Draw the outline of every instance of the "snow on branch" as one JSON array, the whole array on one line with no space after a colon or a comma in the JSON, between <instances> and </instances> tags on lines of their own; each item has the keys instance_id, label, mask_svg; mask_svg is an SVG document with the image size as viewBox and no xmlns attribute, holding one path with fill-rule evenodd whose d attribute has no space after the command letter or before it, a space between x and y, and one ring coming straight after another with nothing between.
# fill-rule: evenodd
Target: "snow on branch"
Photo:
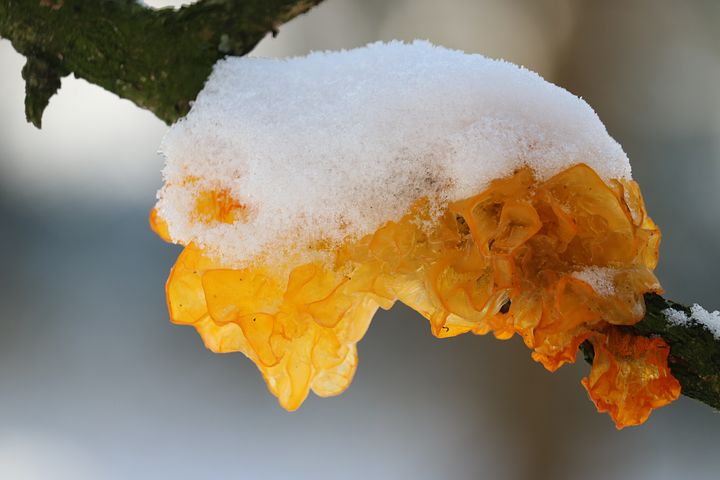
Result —
<instances>
[{"instance_id":1,"label":"snow on branch","mask_svg":"<svg viewBox=\"0 0 720 480\"><path fill-rule=\"evenodd\" d=\"M202 0L176 10L171 8L153 9L135 0L0 0L0 36L9 40L17 51L28 58L22 73L26 83L26 118L39 128L43 112L52 96L60 86L60 79L71 73L131 101L154 114L168 124L185 115L216 61L228 55L240 56L248 53L269 32L276 33L279 26L316 5L323 0Z\"/></svg>"}]
</instances>

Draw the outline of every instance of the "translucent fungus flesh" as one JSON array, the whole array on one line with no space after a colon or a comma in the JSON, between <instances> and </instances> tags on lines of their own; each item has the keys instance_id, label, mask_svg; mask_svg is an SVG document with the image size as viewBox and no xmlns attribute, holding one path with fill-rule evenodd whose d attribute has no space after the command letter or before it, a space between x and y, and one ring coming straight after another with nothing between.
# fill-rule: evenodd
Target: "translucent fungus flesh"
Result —
<instances>
[{"instance_id":1,"label":"translucent fungus flesh","mask_svg":"<svg viewBox=\"0 0 720 480\"><path fill-rule=\"evenodd\" d=\"M606 331L594 334L591 339L595 354L591 373L581 381L600 412L608 412L619 429L626 426L639 425L646 421L652 411L677 399L680 393L680 385L670 372L667 361L670 349L666 342L660 338L648 338L623 332L620 328L610 328Z\"/></svg>"},{"instance_id":2,"label":"translucent fungus flesh","mask_svg":"<svg viewBox=\"0 0 720 480\"><path fill-rule=\"evenodd\" d=\"M619 427L642 423L652 410L676 398L680 388L667 369L667 347L660 341L624 336L619 328L639 322L644 313L643 293L661 290L653 271L658 259L659 230L646 214L638 187L632 180L604 180L585 164L576 164L547 179L540 181L529 167L520 168L510 176L492 181L489 187L474 196L447 204L438 215L430 198L420 198L400 220L386 222L372 234L346 240L338 247L318 240L312 247L330 254L329 262L313 261L283 269L264 265L261 258L245 269L230 268L195 243L188 243L172 270L167 283L167 299L172 322L195 326L208 348L216 352L242 352L257 364L271 391L288 411L298 408L311 390L321 396L339 395L350 383L357 365L356 343L363 337L377 308L390 308L396 300L407 304L427 319L435 337L447 337L469 332L505 339L519 333L535 359L551 371L574 360L579 344L589 339L595 347L595 361L589 377L583 382L600 411L608 411ZM246 210L228 191L200 191L192 221L210 224L244 221ZM598 269L612 273L602 288L576 272ZM153 211L150 224L162 238L170 239L164 221Z\"/></svg>"}]
</instances>

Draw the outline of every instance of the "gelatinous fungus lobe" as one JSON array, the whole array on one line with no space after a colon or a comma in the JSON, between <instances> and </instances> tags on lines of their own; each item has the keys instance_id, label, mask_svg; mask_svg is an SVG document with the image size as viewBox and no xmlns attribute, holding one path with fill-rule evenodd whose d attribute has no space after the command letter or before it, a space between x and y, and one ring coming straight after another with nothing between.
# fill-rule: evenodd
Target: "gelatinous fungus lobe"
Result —
<instances>
[{"instance_id":1,"label":"gelatinous fungus lobe","mask_svg":"<svg viewBox=\"0 0 720 480\"><path fill-rule=\"evenodd\" d=\"M593 366L589 375L581 381L600 412L607 411L619 428L642 424L649 416L652 410L665 405L677 399L680 393L680 385L670 372L668 365L669 345L661 338L648 338L624 332L619 328L613 327L590 337L594 352Z\"/></svg>"},{"instance_id":2,"label":"gelatinous fungus lobe","mask_svg":"<svg viewBox=\"0 0 720 480\"><path fill-rule=\"evenodd\" d=\"M363 335L378 305L368 293L348 290L346 278L320 264L309 263L295 268L286 277L263 266L244 269L231 269L209 257L196 245L191 243L184 249L172 270L166 286L168 305L172 322L194 325L209 349L219 353L240 351L253 360L261 371L269 387L287 410L294 410L301 404L311 389L320 396L337 395L349 385L357 364L355 344ZM198 198L198 217L202 222L224 221L238 203L222 195L202 193ZM162 236L165 228L155 212L151 216L151 224Z\"/></svg>"},{"instance_id":3,"label":"gelatinous fungus lobe","mask_svg":"<svg viewBox=\"0 0 720 480\"><path fill-rule=\"evenodd\" d=\"M242 270L224 264L193 243L188 244L173 268L167 284L168 305L173 322L195 326L208 347L215 352L242 352L256 363L271 390L289 411L298 407L311 390L320 396L336 395L349 386L357 364L356 343L362 338L377 308L389 308L398 299L428 318L433 334L443 338L464 333L492 334L503 340L519 333L535 359L551 370L574 360L579 344L589 339L597 349L591 375L583 382L600 410L609 412L619 427L642 423L653 409L676 398L680 388L667 369L667 350L660 341L622 335L617 326L632 325L644 315L643 293L661 289L652 271L657 263L659 232L645 212L639 190L633 181L603 181L589 166L578 163L543 181L527 166L493 182L477 195L447 204L439 213L432 208L432 199L421 197L401 219L387 222L373 233L359 238L349 237L338 246L316 241L313 248L328 249L332 259L277 267L257 261ZM244 221L245 207L225 192L199 192L194 216L203 223ZM150 222L161 237L169 238L166 226L154 210Z\"/></svg>"}]
</instances>

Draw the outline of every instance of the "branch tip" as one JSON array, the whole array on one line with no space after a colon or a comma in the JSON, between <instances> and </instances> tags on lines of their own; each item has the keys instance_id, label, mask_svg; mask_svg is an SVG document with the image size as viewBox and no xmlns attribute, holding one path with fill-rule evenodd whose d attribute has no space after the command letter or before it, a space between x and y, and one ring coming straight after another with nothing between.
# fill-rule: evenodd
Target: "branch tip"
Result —
<instances>
[{"instance_id":1,"label":"branch tip","mask_svg":"<svg viewBox=\"0 0 720 480\"><path fill-rule=\"evenodd\" d=\"M39 56L29 55L25 65L22 70L22 76L25 81L25 112L27 121L31 123L39 129L41 128L43 112L49 103L50 98L57 92L61 85L61 78L67 74L57 63Z\"/></svg>"}]
</instances>

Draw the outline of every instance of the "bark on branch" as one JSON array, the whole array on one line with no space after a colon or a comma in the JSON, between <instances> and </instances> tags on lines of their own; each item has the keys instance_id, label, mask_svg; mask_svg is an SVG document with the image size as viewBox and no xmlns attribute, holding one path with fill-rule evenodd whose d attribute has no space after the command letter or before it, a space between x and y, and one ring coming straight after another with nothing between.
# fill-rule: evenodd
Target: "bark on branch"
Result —
<instances>
[{"instance_id":1,"label":"bark on branch","mask_svg":"<svg viewBox=\"0 0 720 480\"><path fill-rule=\"evenodd\" d=\"M645 295L646 313L641 321L629 328L636 334L647 336L660 336L670 345L670 352L668 363L672 373L681 384L682 394L700 401L720 411L720 340L716 339L712 333L700 324L677 325L669 321L663 312L669 308L683 312L690 317L690 308L665 299L659 295L650 293ZM594 353L590 342L585 342L581 347L587 362L592 363Z\"/></svg>"},{"instance_id":2,"label":"bark on branch","mask_svg":"<svg viewBox=\"0 0 720 480\"><path fill-rule=\"evenodd\" d=\"M156 10L143 5L136 0L0 0L0 37L11 40L14 49L28 58L22 73L26 83L26 118L39 128L43 112L51 97L59 88L61 78L71 73L133 102L139 106L149 110L166 123L171 123L187 113L190 103L201 89L215 62L226 55L240 56L248 53L269 32L275 34L280 25L311 8L323 0L202 0L177 10L169 8Z\"/></svg>"}]
</instances>

